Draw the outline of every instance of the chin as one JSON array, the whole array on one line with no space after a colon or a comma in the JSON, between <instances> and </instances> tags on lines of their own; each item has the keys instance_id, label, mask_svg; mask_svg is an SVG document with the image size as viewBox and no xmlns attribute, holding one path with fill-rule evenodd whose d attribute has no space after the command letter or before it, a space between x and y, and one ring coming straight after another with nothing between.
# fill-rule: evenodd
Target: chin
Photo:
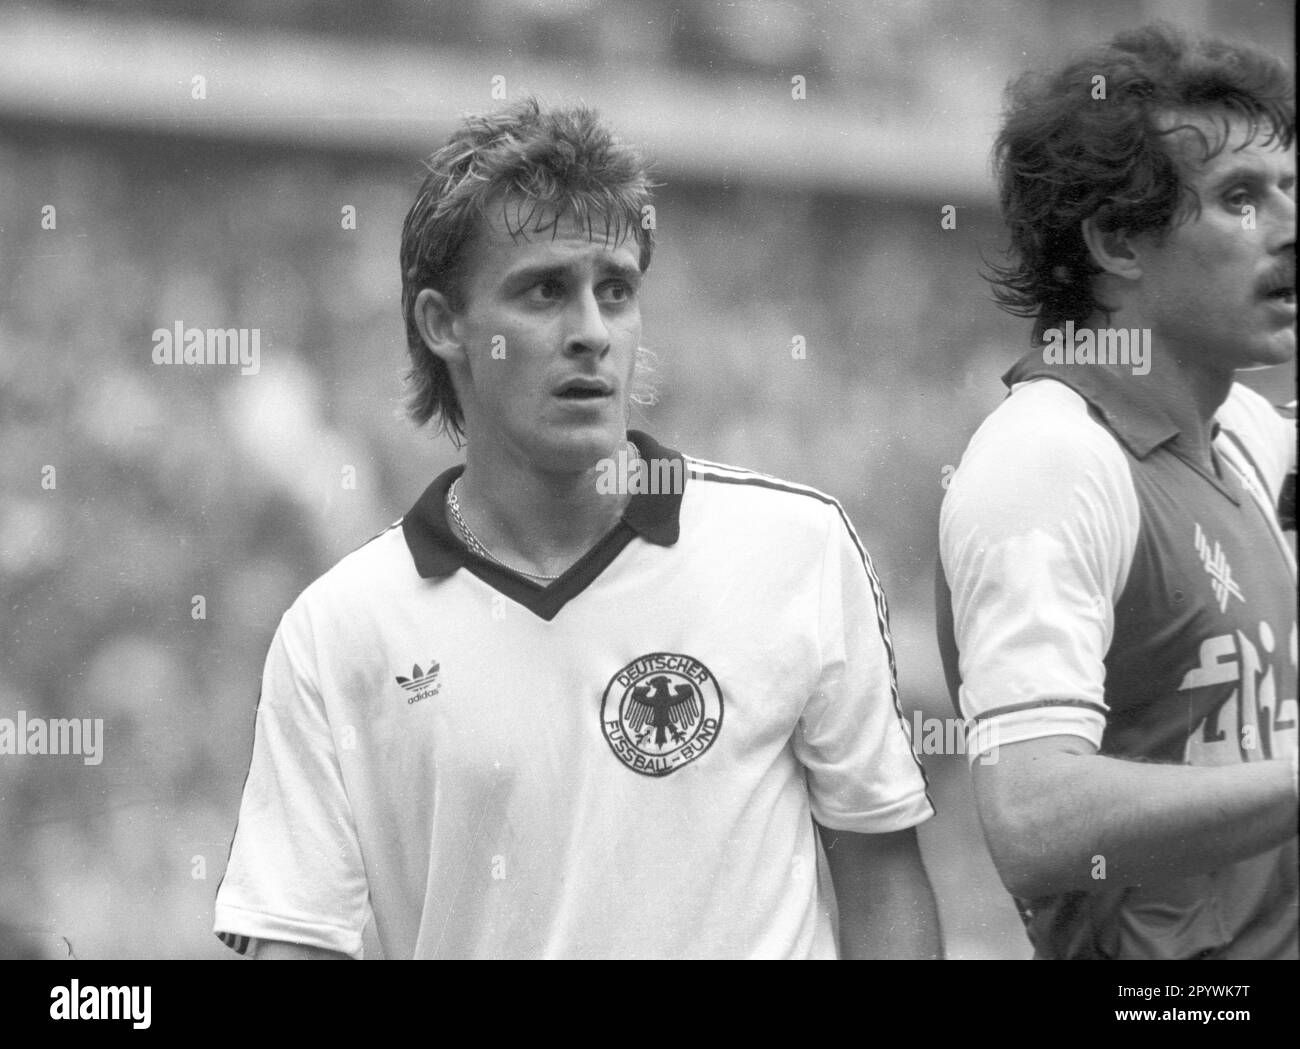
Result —
<instances>
[{"instance_id":1,"label":"chin","mask_svg":"<svg viewBox=\"0 0 1300 1049\"><path fill-rule=\"evenodd\" d=\"M1292 362L1296 356L1296 338L1294 329L1275 335L1256 353L1252 355L1254 359L1246 368L1254 369L1271 367Z\"/></svg>"},{"instance_id":2,"label":"chin","mask_svg":"<svg viewBox=\"0 0 1300 1049\"><path fill-rule=\"evenodd\" d=\"M1270 331L1264 330L1247 340L1239 339L1230 344L1231 353L1221 359L1229 363L1233 372L1252 371L1290 363L1296 356L1296 334L1294 328L1288 326Z\"/></svg>"},{"instance_id":3,"label":"chin","mask_svg":"<svg viewBox=\"0 0 1300 1049\"><path fill-rule=\"evenodd\" d=\"M536 447L535 461L540 468L549 472L570 473L582 472L594 468L600 460L614 456L625 440L625 431L585 430L547 435Z\"/></svg>"}]
</instances>

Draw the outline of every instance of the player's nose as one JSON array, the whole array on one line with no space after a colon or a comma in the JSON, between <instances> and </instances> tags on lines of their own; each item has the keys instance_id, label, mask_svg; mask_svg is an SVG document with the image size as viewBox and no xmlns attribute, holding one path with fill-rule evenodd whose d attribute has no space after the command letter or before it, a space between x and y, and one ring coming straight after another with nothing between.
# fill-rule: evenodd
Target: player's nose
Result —
<instances>
[{"instance_id":1,"label":"player's nose","mask_svg":"<svg viewBox=\"0 0 1300 1049\"><path fill-rule=\"evenodd\" d=\"M567 325L564 349L567 354L574 355L588 353L600 356L607 352L610 346L610 331L593 286L587 286L571 298L566 315Z\"/></svg>"}]
</instances>

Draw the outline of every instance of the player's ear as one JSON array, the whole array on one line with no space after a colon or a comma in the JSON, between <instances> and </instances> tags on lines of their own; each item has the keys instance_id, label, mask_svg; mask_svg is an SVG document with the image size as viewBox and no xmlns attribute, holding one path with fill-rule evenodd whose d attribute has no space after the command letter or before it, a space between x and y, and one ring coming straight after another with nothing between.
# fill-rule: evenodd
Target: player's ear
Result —
<instances>
[{"instance_id":1,"label":"player's ear","mask_svg":"<svg viewBox=\"0 0 1300 1049\"><path fill-rule=\"evenodd\" d=\"M451 306L445 294L430 288L425 288L419 292L414 304L413 313L416 325L427 348L449 365L464 362L466 358L459 315Z\"/></svg>"},{"instance_id":2,"label":"player's ear","mask_svg":"<svg viewBox=\"0 0 1300 1049\"><path fill-rule=\"evenodd\" d=\"M1095 264L1107 273L1130 280L1139 279L1142 274L1141 264L1133 242L1133 235L1130 231L1122 229L1107 231L1100 229L1095 218L1087 218L1081 224L1081 234Z\"/></svg>"}]
</instances>

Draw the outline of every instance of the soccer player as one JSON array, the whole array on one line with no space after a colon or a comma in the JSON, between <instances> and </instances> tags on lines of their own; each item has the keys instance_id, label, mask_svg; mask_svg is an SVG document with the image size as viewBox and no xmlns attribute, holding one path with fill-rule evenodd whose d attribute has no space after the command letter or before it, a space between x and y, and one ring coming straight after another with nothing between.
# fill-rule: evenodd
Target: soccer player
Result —
<instances>
[{"instance_id":1,"label":"soccer player","mask_svg":"<svg viewBox=\"0 0 1300 1049\"><path fill-rule=\"evenodd\" d=\"M993 274L1002 304L1035 320L1033 348L1005 375L1011 393L975 433L948 490L941 514L940 642L959 707L969 724L976 801L995 865L1020 906L1037 958L1295 958L1297 953L1296 752L1297 629L1294 554L1278 525L1282 480L1295 464L1295 430L1261 397L1234 381L1235 372L1290 362L1295 352L1295 161L1292 79L1280 63L1254 50L1216 42L1189 43L1171 28L1150 27L1118 37L1046 78L1025 77L1013 84L996 150L1002 208L1011 231L1013 263Z\"/></svg>"},{"instance_id":2,"label":"soccer player","mask_svg":"<svg viewBox=\"0 0 1300 1049\"><path fill-rule=\"evenodd\" d=\"M870 561L838 503L810 488L681 455L627 425L641 337L640 287L653 250L649 184L642 162L584 107L543 108L530 99L493 115L466 120L437 154L404 226L401 257L413 416L465 439L466 463L435 478L407 515L312 583L283 617L266 661L251 764L229 863L216 900L216 930L227 944L260 957L360 957L368 919L387 957L826 957L843 956L937 956L937 914L913 829L933 812L898 706L885 600ZM838 930L821 895L816 826L838 903Z\"/></svg>"}]
</instances>

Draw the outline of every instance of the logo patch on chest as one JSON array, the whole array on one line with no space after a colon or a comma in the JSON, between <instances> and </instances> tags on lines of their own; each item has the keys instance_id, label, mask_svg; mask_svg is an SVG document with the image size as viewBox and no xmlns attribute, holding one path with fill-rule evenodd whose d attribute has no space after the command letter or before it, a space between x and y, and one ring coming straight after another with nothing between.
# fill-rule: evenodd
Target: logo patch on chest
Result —
<instances>
[{"instance_id":1,"label":"logo patch on chest","mask_svg":"<svg viewBox=\"0 0 1300 1049\"><path fill-rule=\"evenodd\" d=\"M1219 542L1215 541L1212 546L1198 522L1195 526L1195 546L1206 572L1210 578L1213 591L1218 602L1220 613L1225 613L1230 597L1235 597L1239 600L1245 600L1239 585L1233 578L1232 569Z\"/></svg>"},{"instance_id":2,"label":"logo patch on chest","mask_svg":"<svg viewBox=\"0 0 1300 1049\"><path fill-rule=\"evenodd\" d=\"M661 652L642 656L628 664L610 680L601 702L601 729L614 754L632 771L655 777L665 776L703 755L717 738L723 718L723 697L716 679L703 663L687 655Z\"/></svg>"},{"instance_id":3,"label":"logo patch on chest","mask_svg":"<svg viewBox=\"0 0 1300 1049\"><path fill-rule=\"evenodd\" d=\"M395 680L408 695L408 705L436 695L441 691L441 684L438 679L440 665L433 660L425 671L417 663L412 667L412 677L396 676Z\"/></svg>"}]
</instances>

